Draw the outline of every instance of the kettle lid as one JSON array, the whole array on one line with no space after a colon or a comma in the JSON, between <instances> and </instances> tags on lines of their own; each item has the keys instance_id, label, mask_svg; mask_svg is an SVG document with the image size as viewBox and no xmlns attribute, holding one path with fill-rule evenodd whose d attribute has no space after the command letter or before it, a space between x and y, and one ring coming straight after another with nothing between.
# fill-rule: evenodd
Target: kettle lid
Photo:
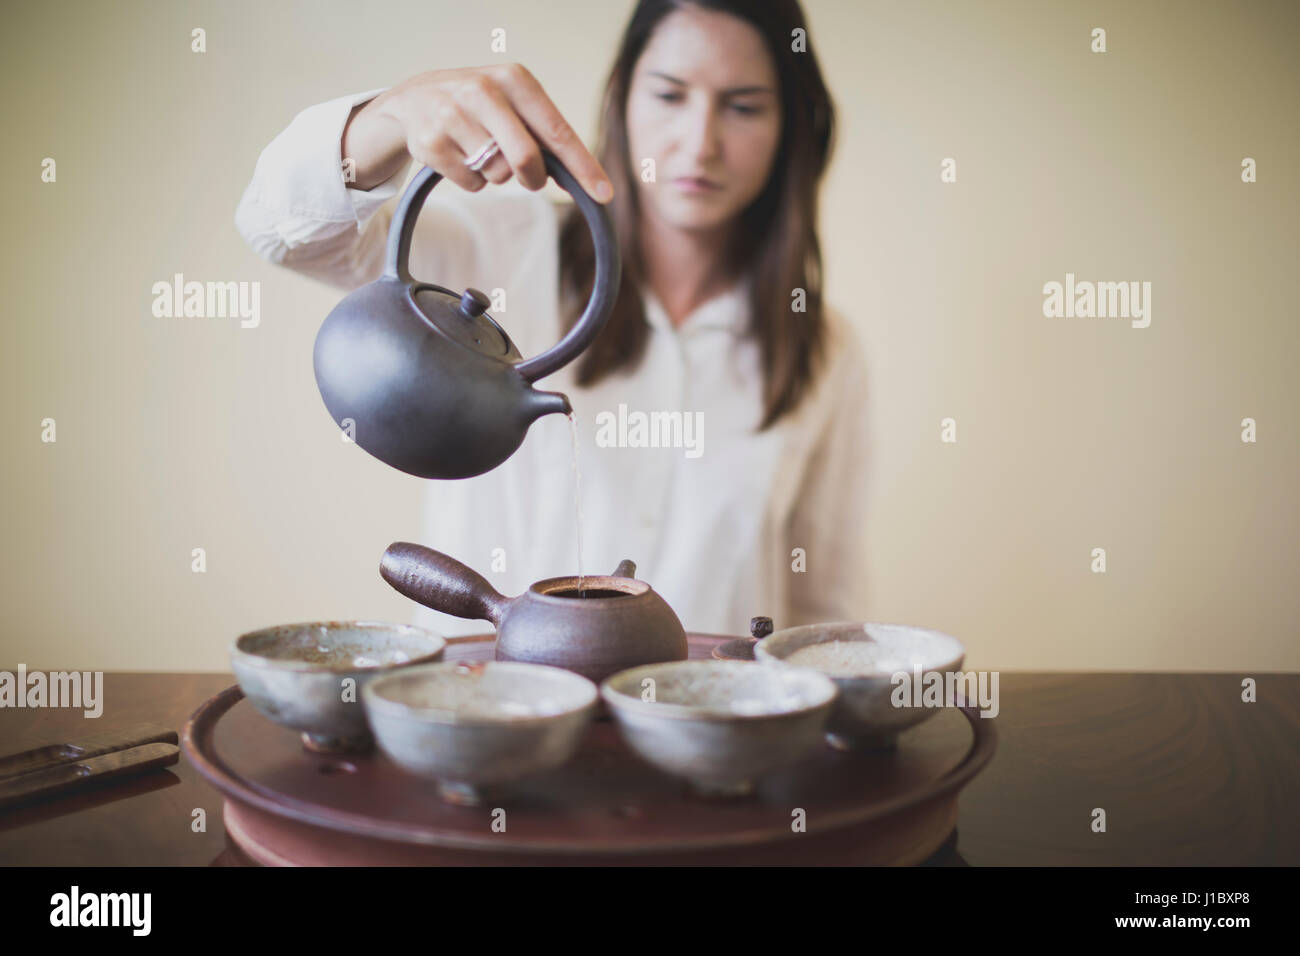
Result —
<instances>
[{"instance_id":1,"label":"kettle lid","mask_svg":"<svg viewBox=\"0 0 1300 956\"><path fill-rule=\"evenodd\" d=\"M519 361L522 357L503 328L495 322L487 312L491 300L482 292L471 287L459 294L439 286L421 282L408 291L409 299L429 323L450 339L476 352L505 361Z\"/></svg>"}]
</instances>

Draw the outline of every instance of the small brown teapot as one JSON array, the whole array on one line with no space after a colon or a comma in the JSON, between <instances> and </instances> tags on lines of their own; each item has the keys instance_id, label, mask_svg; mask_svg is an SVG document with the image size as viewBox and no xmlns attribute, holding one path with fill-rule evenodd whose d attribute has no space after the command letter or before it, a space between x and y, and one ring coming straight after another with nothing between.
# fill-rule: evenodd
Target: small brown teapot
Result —
<instances>
[{"instance_id":1,"label":"small brown teapot","mask_svg":"<svg viewBox=\"0 0 1300 956\"><path fill-rule=\"evenodd\" d=\"M398 591L425 606L461 618L490 620L497 628L495 659L552 665L576 672L597 683L623 669L643 664L687 659L688 653L685 630L674 611L646 582L635 579L635 563L624 559L611 575L584 575L581 580L576 575L540 580L513 599L500 594L477 572L449 556L415 543L397 542L388 547L381 560L380 575Z\"/></svg>"}]
</instances>

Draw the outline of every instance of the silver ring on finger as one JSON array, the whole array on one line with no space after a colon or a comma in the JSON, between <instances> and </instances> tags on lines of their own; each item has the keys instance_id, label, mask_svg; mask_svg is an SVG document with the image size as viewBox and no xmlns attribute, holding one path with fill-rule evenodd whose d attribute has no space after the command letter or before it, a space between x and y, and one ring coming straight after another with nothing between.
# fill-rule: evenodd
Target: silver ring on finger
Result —
<instances>
[{"instance_id":1,"label":"silver ring on finger","mask_svg":"<svg viewBox=\"0 0 1300 956\"><path fill-rule=\"evenodd\" d=\"M495 140L489 140L480 150L471 157L464 161L464 165L472 171L478 172L482 170L500 150Z\"/></svg>"}]
</instances>

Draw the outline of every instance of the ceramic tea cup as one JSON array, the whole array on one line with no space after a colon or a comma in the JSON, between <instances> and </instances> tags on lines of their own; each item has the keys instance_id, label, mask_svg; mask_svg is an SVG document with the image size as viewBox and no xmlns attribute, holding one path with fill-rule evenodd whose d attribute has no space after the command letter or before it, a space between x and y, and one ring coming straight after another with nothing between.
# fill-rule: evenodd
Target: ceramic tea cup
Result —
<instances>
[{"instance_id":1,"label":"ceramic tea cup","mask_svg":"<svg viewBox=\"0 0 1300 956\"><path fill-rule=\"evenodd\" d=\"M667 773L686 779L699 794L710 796L740 796L750 793L759 777L794 763L818 745L836 693L832 680L811 670L766 668L743 662L693 660L638 666L611 676L601 686L601 694L628 745L643 759Z\"/></svg>"},{"instance_id":2,"label":"ceramic tea cup","mask_svg":"<svg viewBox=\"0 0 1300 956\"><path fill-rule=\"evenodd\" d=\"M827 725L827 742L841 750L889 748L896 745L898 734L934 715L938 708L921 706L922 701L910 700L912 686L931 672L958 672L964 660L964 646L953 637L936 631L896 624L836 622L798 626L774 632L754 645L755 659L762 665L788 669L809 668L827 675L838 686L839 694ZM905 673L909 683L908 706L894 706L894 692L900 685L899 673Z\"/></svg>"},{"instance_id":3,"label":"ceramic tea cup","mask_svg":"<svg viewBox=\"0 0 1300 956\"><path fill-rule=\"evenodd\" d=\"M560 668L526 663L493 661L475 664L452 662L408 668L368 683L363 693L365 708L379 748L406 772L438 781L439 796L450 802L471 805L483 802L486 790L565 764L575 752L598 701L597 686L585 677Z\"/></svg>"},{"instance_id":4,"label":"ceramic tea cup","mask_svg":"<svg viewBox=\"0 0 1300 956\"><path fill-rule=\"evenodd\" d=\"M259 712L273 721L300 731L306 748L325 753L365 751L374 747L360 694L366 683L380 674L410 665L440 661L446 645L444 638L428 630L401 624L370 621L330 621L280 625L246 633L234 639L230 647L231 667L244 694Z\"/></svg>"}]
</instances>

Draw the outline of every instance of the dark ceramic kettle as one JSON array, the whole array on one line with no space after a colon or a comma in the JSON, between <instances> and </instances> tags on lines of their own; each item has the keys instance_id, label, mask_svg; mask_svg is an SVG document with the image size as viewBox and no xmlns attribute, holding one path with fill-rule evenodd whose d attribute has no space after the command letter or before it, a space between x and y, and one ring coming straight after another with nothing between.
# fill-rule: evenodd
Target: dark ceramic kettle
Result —
<instances>
[{"instance_id":1,"label":"dark ceramic kettle","mask_svg":"<svg viewBox=\"0 0 1300 956\"><path fill-rule=\"evenodd\" d=\"M461 618L490 620L497 628L495 659L536 663L572 670L598 683L614 673L636 665L686 659L688 652L686 633L674 611L646 582L634 579L635 564L623 560L612 576L583 575L583 596L579 596L577 575L540 580L514 599L500 594L481 575L449 556L417 544L397 542L389 546L381 560L381 575L399 592L428 607Z\"/></svg>"},{"instance_id":2,"label":"dark ceramic kettle","mask_svg":"<svg viewBox=\"0 0 1300 956\"><path fill-rule=\"evenodd\" d=\"M330 415L368 453L403 472L423 478L458 479L481 474L499 465L519 448L531 423L542 415L572 411L566 395L535 390L532 383L569 363L589 345L606 323L618 292L621 269L619 248L607 210L590 197L552 153L542 150L547 171L573 197L592 235L596 257L593 292L581 317L555 346L525 361L503 328L488 315L489 298L474 288L461 293L412 278L407 265L415 222L427 195L443 176L426 166L404 191L389 231L384 275L342 299L322 324L314 344L314 368L318 386Z\"/></svg>"}]
</instances>

